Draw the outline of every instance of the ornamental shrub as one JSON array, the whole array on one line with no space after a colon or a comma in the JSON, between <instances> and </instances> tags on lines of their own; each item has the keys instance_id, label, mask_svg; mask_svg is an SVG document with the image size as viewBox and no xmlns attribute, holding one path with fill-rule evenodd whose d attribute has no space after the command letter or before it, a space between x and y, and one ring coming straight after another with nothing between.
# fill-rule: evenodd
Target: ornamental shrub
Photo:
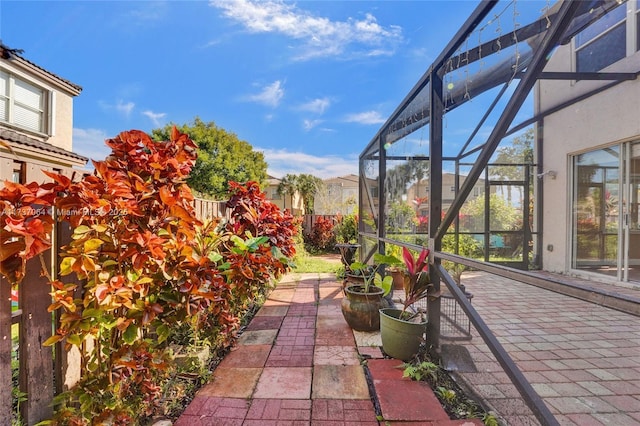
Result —
<instances>
[{"instance_id":1,"label":"ornamental shrub","mask_svg":"<svg viewBox=\"0 0 640 426\"><path fill-rule=\"evenodd\" d=\"M314 224L313 224L311 232L307 238L307 244L310 252L321 252L333 249L336 243L336 238L334 232L334 224L333 220L319 216Z\"/></svg>"},{"instance_id":2,"label":"ornamental shrub","mask_svg":"<svg viewBox=\"0 0 640 426\"><path fill-rule=\"evenodd\" d=\"M70 223L73 232L71 242L61 249L59 275L75 277L62 282L43 271L51 280L53 302L48 310L60 310L60 325L45 344L64 343L65 350L77 346L82 356L83 373L76 387L56 397L57 410L52 423L80 425L97 424L129 425L154 412L161 396L161 385L172 369L165 341L172 335L172 327L183 324L209 333L216 345L228 346L238 325L238 317L258 294L289 268L288 257L295 255L295 220L266 201L257 184L235 185L229 205L232 210L231 220L225 224L214 222L204 225L196 219L192 204L193 196L185 181L196 159L196 146L188 137L174 129L169 141L157 142L141 131L124 132L106 142L112 151L104 161L93 161L95 172L76 182L60 174L45 172L54 182L24 185L8 182L0 190L0 247L1 251L0 272L15 285L21 285L27 260L41 254L51 246L50 236L54 222L51 211L56 208L58 219ZM79 282L84 282L82 295L78 295Z\"/></svg>"},{"instance_id":3,"label":"ornamental shrub","mask_svg":"<svg viewBox=\"0 0 640 426\"><path fill-rule=\"evenodd\" d=\"M344 216L337 216L338 223L334 226L334 231L337 243L357 243L358 239L358 214L351 214Z\"/></svg>"}]
</instances>

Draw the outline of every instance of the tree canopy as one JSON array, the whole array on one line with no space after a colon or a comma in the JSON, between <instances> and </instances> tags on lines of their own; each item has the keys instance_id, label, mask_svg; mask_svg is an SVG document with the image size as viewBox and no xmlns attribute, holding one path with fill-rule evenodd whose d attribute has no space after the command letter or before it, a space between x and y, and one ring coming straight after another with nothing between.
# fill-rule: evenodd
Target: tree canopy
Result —
<instances>
[{"instance_id":1,"label":"tree canopy","mask_svg":"<svg viewBox=\"0 0 640 426\"><path fill-rule=\"evenodd\" d=\"M253 148L248 142L240 140L236 135L216 126L214 122L206 123L197 116L192 123L184 124L180 126L176 125L177 129L186 134L198 145L198 155L196 163L187 181L188 185L197 193L218 199L226 198L230 180L242 183L249 181L265 182L267 175L267 164L262 153L253 150ZM171 123L162 128L152 130L152 135L155 140L167 140L174 125Z\"/></svg>"}]
</instances>

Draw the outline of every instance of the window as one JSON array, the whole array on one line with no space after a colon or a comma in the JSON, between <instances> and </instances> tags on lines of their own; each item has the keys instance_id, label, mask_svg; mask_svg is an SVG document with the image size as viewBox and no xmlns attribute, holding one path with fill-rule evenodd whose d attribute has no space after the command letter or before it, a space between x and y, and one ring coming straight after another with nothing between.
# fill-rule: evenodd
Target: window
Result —
<instances>
[{"instance_id":1,"label":"window","mask_svg":"<svg viewBox=\"0 0 640 426\"><path fill-rule=\"evenodd\" d=\"M597 72L622 59L640 50L640 0L626 2L615 8L578 34L574 40L576 56L576 72Z\"/></svg>"},{"instance_id":2,"label":"window","mask_svg":"<svg viewBox=\"0 0 640 426\"><path fill-rule=\"evenodd\" d=\"M581 32L575 37L576 57L576 70L579 72L596 72L626 57L626 20L627 4L622 4L605 15Z\"/></svg>"},{"instance_id":3,"label":"window","mask_svg":"<svg viewBox=\"0 0 640 426\"><path fill-rule=\"evenodd\" d=\"M41 133L45 133L47 129L45 109L48 92L11 74L0 71L0 121L14 125L21 128Z\"/></svg>"},{"instance_id":4,"label":"window","mask_svg":"<svg viewBox=\"0 0 640 426\"><path fill-rule=\"evenodd\" d=\"M24 184L26 182L25 175L26 170L25 167L25 163L23 162L14 161L12 177L12 182Z\"/></svg>"}]
</instances>

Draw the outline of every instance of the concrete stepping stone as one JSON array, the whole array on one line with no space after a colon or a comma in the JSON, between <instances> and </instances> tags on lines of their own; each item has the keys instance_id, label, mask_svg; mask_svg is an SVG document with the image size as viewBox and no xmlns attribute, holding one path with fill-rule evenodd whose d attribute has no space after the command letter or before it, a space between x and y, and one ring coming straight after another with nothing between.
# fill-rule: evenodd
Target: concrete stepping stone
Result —
<instances>
[{"instance_id":1,"label":"concrete stepping stone","mask_svg":"<svg viewBox=\"0 0 640 426\"><path fill-rule=\"evenodd\" d=\"M218 368L222 367L253 368L260 368L264 367L270 353L272 346L270 345L241 345L231 350L224 358L219 365Z\"/></svg>"},{"instance_id":2,"label":"concrete stepping stone","mask_svg":"<svg viewBox=\"0 0 640 426\"><path fill-rule=\"evenodd\" d=\"M275 340L279 330L255 330L253 331L245 331L238 339L238 345L272 345Z\"/></svg>"},{"instance_id":3,"label":"concrete stepping stone","mask_svg":"<svg viewBox=\"0 0 640 426\"><path fill-rule=\"evenodd\" d=\"M251 398L262 372L262 368L231 368L217 367L211 380L196 393L200 396L209 396L235 398Z\"/></svg>"},{"instance_id":4,"label":"concrete stepping stone","mask_svg":"<svg viewBox=\"0 0 640 426\"><path fill-rule=\"evenodd\" d=\"M312 367L265 367L258 381L253 397L255 399L309 399L311 396L312 372Z\"/></svg>"},{"instance_id":5,"label":"concrete stepping stone","mask_svg":"<svg viewBox=\"0 0 640 426\"><path fill-rule=\"evenodd\" d=\"M316 365L360 365L360 359L357 350L352 346L316 346L314 352L314 359L313 364Z\"/></svg>"},{"instance_id":6,"label":"concrete stepping stone","mask_svg":"<svg viewBox=\"0 0 640 426\"><path fill-rule=\"evenodd\" d=\"M332 365L316 365L314 368L312 392L312 399L361 399L370 400L368 385L361 365L348 365L344 366Z\"/></svg>"}]
</instances>

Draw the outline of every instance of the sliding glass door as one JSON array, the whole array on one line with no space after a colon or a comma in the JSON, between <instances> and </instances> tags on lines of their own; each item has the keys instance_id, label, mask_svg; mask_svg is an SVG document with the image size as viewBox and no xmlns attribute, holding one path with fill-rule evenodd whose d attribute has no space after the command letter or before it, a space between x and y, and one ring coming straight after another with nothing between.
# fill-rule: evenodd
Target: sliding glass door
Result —
<instances>
[{"instance_id":1,"label":"sliding glass door","mask_svg":"<svg viewBox=\"0 0 640 426\"><path fill-rule=\"evenodd\" d=\"M625 145L625 180L623 205L624 207L623 228L624 238L624 252L626 255L623 260L622 280L627 281L633 281L640 282L640 213L639 209L640 199L640 142L630 143Z\"/></svg>"},{"instance_id":2,"label":"sliding glass door","mask_svg":"<svg viewBox=\"0 0 640 426\"><path fill-rule=\"evenodd\" d=\"M634 142L609 147L573 156L572 233L572 268L605 274L626 281L640 281L640 214L639 210L640 186L640 142Z\"/></svg>"}]
</instances>

